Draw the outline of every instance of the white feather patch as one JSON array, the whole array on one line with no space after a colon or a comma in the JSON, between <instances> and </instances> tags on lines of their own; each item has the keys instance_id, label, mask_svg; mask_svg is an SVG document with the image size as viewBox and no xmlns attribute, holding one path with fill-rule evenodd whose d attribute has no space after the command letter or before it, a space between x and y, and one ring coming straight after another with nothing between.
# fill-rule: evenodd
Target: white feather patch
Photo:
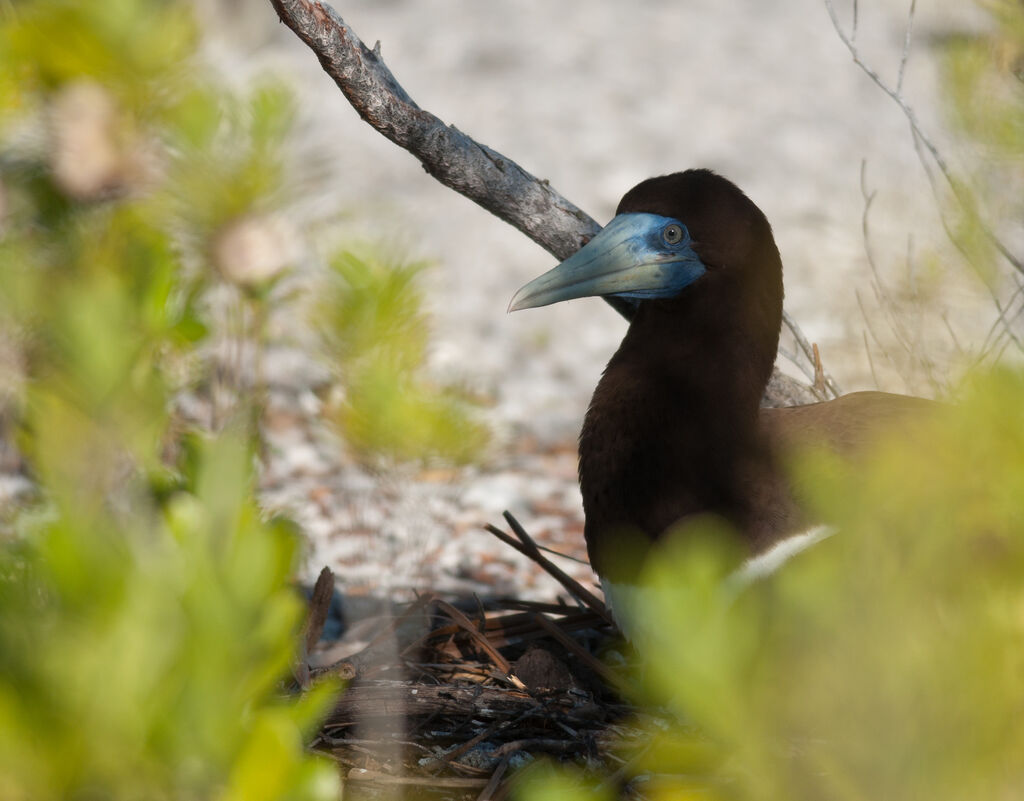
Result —
<instances>
[{"instance_id":1,"label":"white feather patch","mask_svg":"<svg viewBox=\"0 0 1024 801\"><path fill-rule=\"evenodd\" d=\"M773 573L788 560L811 546L835 533L835 527L827 525L818 525L780 541L764 552L745 561L743 565L732 574L729 580L741 587Z\"/></svg>"},{"instance_id":2,"label":"white feather patch","mask_svg":"<svg viewBox=\"0 0 1024 801\"><path fill-rule=\"evenodd\" d=\"M643 602L643 597L651 593L650 589L642 585L626 583L616 583L602 577L601 584L604 594L605 602L614 617L619 629L626 638L632 641L638 632L636 625L642 609L647 608Z\"/></svg>"}]
</instances>

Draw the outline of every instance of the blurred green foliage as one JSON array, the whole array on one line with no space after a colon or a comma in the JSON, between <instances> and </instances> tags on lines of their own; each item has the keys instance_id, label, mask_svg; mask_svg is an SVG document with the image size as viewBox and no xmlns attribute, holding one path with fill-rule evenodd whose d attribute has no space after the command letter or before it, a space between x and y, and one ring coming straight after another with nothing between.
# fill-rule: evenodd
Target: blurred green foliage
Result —
<instances>
[{"instance_id":1,"label":"blurred green foliage","mask_svg":"<svg viewBox=\"0 0 1024 801\"><path fill-rule=\"evenodd\" d=\"M944 61L945 90L953 121L974 140L1004 154L1019 156L1021 144L1024 139L1024 105L1021 101L1021 93L1024 89L1024 7L1016 0L988 0L982 5L989 10L992 26L990 32L980 35L954 37L947 43Z\"/></svg>"},{"instance_id":2,"label":"blurred green foliage","mask_svg":"<svg viewBox=\"0 0 1024 801\"><path fill-rule=\"evenodd\" d=\"M842 463L823 453L810 453L800 468L820 510L838 527L838 533L797 556L768 578L741 586L733 573L742 557L728 536L711 524L694 524L667 541L648 561L643 580L650 594L640 597L634 618L637 650L646 658L634 691L643 708L663 710L638 743L623 748L631 776L646 776L639 789L650 798L755 799L913 799L1016 798L1024 779L1024 581L1024 371L1003 369L977 375L962 388L958 401L882 442L861 464ZM544 780L526 787L525 798L551 792ZM562 775L578 794L583 783Z\"/></svg>"},{"instance_id":3,"label":"blurred green foliage","mask_svg":"<svg viewBox=\"0 0 1024 801\"><path fill-rule=\"evenodd\" d=\"M471 399L456 387L437 385L424 377L429 327L417 278L425 263L388 260L371 251L342 250L330 262L334 279L325 287L317 311L327 350L343 376L345 395L334 415L354 450L365 458L428 462L438 460L463 464L477 458L489 439L486 428L474 419Z\"/></svg>"},{"instance_id":4,"label":"blurred green foliage","mask_svg":"<svg viewBox=\"0 0 1024 801\"><path fill-rule=\"evenodd\" d=\"M990 26L982 32L949 37L944 47L942 64L945 106L952 125L973 144L969 158L970 176L956 179L956 191L961 203L955 223L955 239L968 261L999 296L1005 291L1002 285L1002 255L989 234L988 229L1003 230L1005 220L1014 223L1024 212L1024 167L1020 158L1024 147L1024 6L1017 0L978 0L978 4L988 12Z\"/></svg>"},{"instance_id":5,"label":"blurred green foliage","mask_svg":"<svg viewBox=\"0 0 1024 801\"><path fill-rule=\"evenodd\" d=\"M167 113L178 89L195 79L188 71L198 35L189 4L170 0L113 0L103 3L81 3L74 0L32 1L4 4L5 24L0 38L5 77L4 106L22 112L46 101L47 95L84 78L100 84L114 97L128 127L161 122Z\"/></svg>"},{"instance_id":6,"label":"blurred green foliage","mask_svg":"<svg viewBox=\"0 0 1024 801\"><path fill-rule=\"evenodd\" d=\"M232 434L195 445L195 486L180 490L160 506L122 497L54 493L41 520L22 519L21 536L0 551L0 797L14 801L72 797L139 798L335 799L338 785L333 766L311 758L302 747L333 694L327 685L294 704L276 700L276 687L293 657L292 638L301 614L301 604L287 583L298 541L284 522L263 522L250 492L252 454L243 436Z\"/></svg>"},{"instance_id":7,"label":"blurred green foliage","mask_svg":"<svg viewBox=\"0 0 1024 801\"><path fill-rule=\"evenodd\" d=\"M242 98L227 97L212 86L196 87L182 96L164 130L174 143L178 165L168 189L176 216L186 222L200 241L207 241L226 225L241 217L266 211L285 200L281 144L289 130L293 107L291 96L284 87L272 83L255 88L250 96Z\"/></svg>"},{"instance_id":8,"label":"blurred green foliage","mask_svg":"<svg viewBox=\"0 0 1024 801\"><path fill-rule=\"evenodd\" d=\"M0 798L21 801L72 798L336 799L336 768L306 752L303 744L336 690L326 684L294 702L281 697L304 607L289 585L299 546L295 530L284 520L266 520L255 502L253 483L259 432L245 403L218 433L187 430L170 413L172 392L181 385L180 366L209 336L210 322L201 298L226 278L247 289L273 281L274 273L225 272L216 242L227 226L272 207L281 180L277 148L287 125L289 99L275 86L236 98L205 78L194 56L196 34L189 3L152 0L83 3L66 0L30 0L0 6L0 330L21 349L22 375L4 377L17 390L0 400L17 406L18 437L39 489L39 500L8 516L0 539Z\"/></svg>"},{"instance_id":9,"label":"blurred green foliage","mask_svg":"<svg viewBox=\"0 0 1024 801\"><path fill-rule=\"evenodd\" d=\"M335 279L321 302L320 312L325 320L325 332L330 338L329 345L342 363L351 363L376 351L375 356L386 354L398 363L397 367L410 371L421 365L426 356L426 343L429 332L427 318L422 309L422 294L416 282L419 274L427 265L423 262L386 261L370 251L361 252L346 250L335 255L330 264Z\"/></svg>"},{"instance_id":10,"label":"blurred green foliage","mask_svg":"<svg viewBox=\"0 0 1024 801\"><path fill-rule=\"evenodd\" d=\"M673 731L670 761L647 765L658 772L690 755L685 771L716 798L1012 798L1024 779L1024 730L1018 725L1024 686L1024 374L1007 370L980 376L965 388L958 402L899 438L887 439L864 464L850 467L817 454L802 465L822 507L840 531L739 596L726 577L734 564L706 539L692 538L676 543L669 558L653 562L648 578L656 598L640 615L661 615L669 630L650 631L642 649L651 655L648 685L701 732Z\"/></svg>"}]
</instances>

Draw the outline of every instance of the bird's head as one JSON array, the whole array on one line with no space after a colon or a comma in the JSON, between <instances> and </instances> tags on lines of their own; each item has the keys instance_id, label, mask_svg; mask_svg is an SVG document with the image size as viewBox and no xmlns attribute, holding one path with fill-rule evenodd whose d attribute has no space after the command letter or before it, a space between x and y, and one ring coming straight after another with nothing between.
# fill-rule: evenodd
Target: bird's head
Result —
<instances>
[{"instance_id":1,"label":"bird's head","mask_svg":"<svg viewBox=\"0 0 1024 801\"><path fill-rule=\"evenodd\" d=\"M714 296L718 287L727 298L757 298L757 305L777 319L766 324L777 331L781 317L782 289L781 263L768 221L758 207L728 180L708 170L692 170L644 180L625 194L609 224L574 255L521 288L510 302L509 311L532 308L572 299L593 296L615 296L639 305L647 301L669 301L692 294ZM728 312L720 306L717 313Z\"/></svg>"}]
</instances>

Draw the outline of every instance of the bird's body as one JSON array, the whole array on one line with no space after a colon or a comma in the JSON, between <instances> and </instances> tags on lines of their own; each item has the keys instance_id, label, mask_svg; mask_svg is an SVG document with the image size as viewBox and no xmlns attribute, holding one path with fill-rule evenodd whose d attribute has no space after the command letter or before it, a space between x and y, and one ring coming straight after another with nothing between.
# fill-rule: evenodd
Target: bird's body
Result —
<instances>
[{"instance_id":1,"label":"bird's body","mask_svg":"<svg viewBox=\"0 0 1024 801\"><path fill-rule=\"evenodd\" d=\"M646 180L625 194L611 223L578 253L518 292L511 308L524 308L587 295L619 295L635 303L635 313L627 333L596 388L581 432L579 473L586 521L585 531L591 563L601 577L629 581L638 550L677 523L704 514L714 514L732 524L756 554L814 522L807 517L784 469L789 453L801 447L821 445L848 455L894 422L922 411L930 401L878 392L857 393L828 402L780 409L760 409L760 402L774 364L782 320L782 265L767 218L733 183L704 169Z\"/></svg>"}]
</instances>

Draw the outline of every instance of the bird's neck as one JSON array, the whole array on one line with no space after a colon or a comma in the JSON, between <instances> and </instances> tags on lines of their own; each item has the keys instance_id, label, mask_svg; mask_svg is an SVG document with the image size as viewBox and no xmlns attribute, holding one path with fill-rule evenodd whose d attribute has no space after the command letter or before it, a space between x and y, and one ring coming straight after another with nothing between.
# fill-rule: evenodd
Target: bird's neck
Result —
<instances>
[{"instance_id":1,"label":"bird's neck","mask_svg":"<svg viewBox=\"0 0 1024 801\"><path fill-rule=\"evenodd\" d=\"M682 314L676 310L644 304L596 389L580 438L580 477L587 520L586 533L592 561L600 572L620 557L604 554L609 538L602 533L622 526L637 527L654 540L669 526L692 515L709 512L726 518L742 531L748 528L755 512L751 507L750 486L762 483L771 473L770 458L758 424L758 408L773 364L778 335L755 321L744 327L743 314L729 318L718 305L719 315L697 310Z\"/></svg>"},{"instance_id":2,"label":"bird's neck","mask_svg":"<svg viewBox=\"0 0 1024 801\"><path fill-rule=\"evenodd\" d=\"M620 347L607 368L613 372L626 364L651 404L667 405L678 415L686 414L680 421L685 427L703 430L732 431L746 436L756 429L759 406L773 367L778 343L779 321L759 319L757 313L728 307L725 303L703 302L684 310L650 304L640 309ZM736 438L736 445L746 444Z\"/></svg>"}]
</instances>

